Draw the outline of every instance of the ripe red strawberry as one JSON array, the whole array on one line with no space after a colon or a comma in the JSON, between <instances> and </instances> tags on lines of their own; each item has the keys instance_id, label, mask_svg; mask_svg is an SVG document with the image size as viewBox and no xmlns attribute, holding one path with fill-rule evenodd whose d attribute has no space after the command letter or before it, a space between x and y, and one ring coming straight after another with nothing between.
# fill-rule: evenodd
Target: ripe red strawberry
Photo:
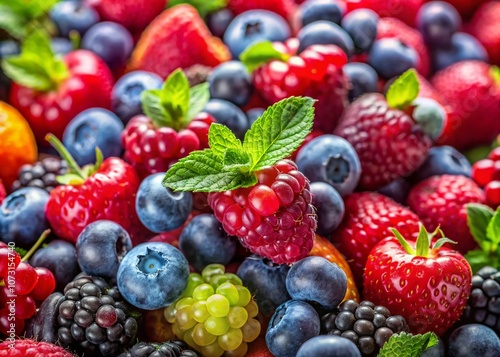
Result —
<instances>
[{"instance_id":1,"label":"ripe red strawberry","mask_svg":"<svg viewBox=\"0 0 500 357\"><path fill-rule=\"evenodd\" d=\"M187 68L197 64L213 67L231 58L230 52L221 40L211 35L203 20L195 8L185 3L171 8L161 13L148 27L143 33L132 54L129 70L143 70L153 72L165 78L177 68Z\"/></svg>"},{"instance_id":2,"label":"ripe red strawberry","mask_svg":"<svg viewBox=\"0 0 500 357\"><path fill-rule=\"evenodd\" d=\"M129 122L122 133L122 142L125 150L124 157L136 170L141 178L153 173L164 172L179 159L186 156L194 150L203 149L208 146L207 138L210 125L215 120L209 114L197 112L202 110L209 98L207 83L190 88L186 77L181 70L177 70L169 76L161 90L150 90L145 92L142 97L143 110L148 116L140 115L133 117Z\"/></svg>"},{"instance_id":3,"label":"ripe red strawberry","mask_svg":"<svg viewBox=\"0 0 500 357\"><path fill-rule=\"evenodd\" d=\"M145 29L153 19L163 11L167 4L168 0L87 0L87 2L97 10L103 21L112 21L120 24L127 28L132 33L137 33Z\"/></svg>"},{"instance_id":4,"label":"ripe red strawberry","mask_svg":"<svg viewBox=\"0 0 500 357\"><path fill-rule=\"evenodd\" d=\"M345 199L345 215L342 223L333 234L331 240L348 261L359 287L362 287L363 271L366 261L371 250L380 240L390 235L389 228L396 228L406 236L415 238L419 228L419 218L416 214L387 197L381 194L374 192L361 192L352 194Z\"/></svg>"},{"instance_id":5,"label":"ripe red strawberry","mask_svg":"<svg viewBox=\"0 0 500 357\"><path fill-rule=\"evenodd\" d=\"M365 190L374 190L400 177L409 175L422 164L432 144L432 140L424 131L424 127L419 125L405 110L411 111L412 103L418 96L418 82L414 70L412 70L405 73L392 84L387 93L387 100L382 94L374 93L367 94L359 98L347 107L334 133L348 140L354 147L360 159L362 170L359 187ZM395 99L399 96L404 96L405 91L398 89L400 85L414 87L411 97ZM438 132L430 133L431 135L438 136Z\"/></svg>"},{"instance_id":6,"label":"ripe red strawberry","mask_svg":"<svg viewBox=\"0 0 500 357\"><path fill-rule=\"evenodd\" d=\"M500 3L495 1L483 3L474 14L468 26L468 32L478 39L488 52L490 63L500 66L500 28L498 25L500 22Z\"/></svg>"},{"instance_id":7,"label":"ripe red strawberry","mask_svg":"<svg viewBox=\"0 0 500 357\"><path fill-rule=\"evenodd\" d=\"M451 145L459 149L465 149L480 145L489 145L500 132L500 90L500 70L481 61L463 61L454 64L436 74L432 79L432 83L443 99L452 107L455 114L447 122L440 140L441 144Z\"/></svg>"},{"instance_id":8,"label":"ripe red strawberry","mask_svg":"<svg viewBox=\"0 0 500 357\"><path fill-rule=\"evenodd\" d=\"M0 343L0 356L11 357L37 357L41 356L46 357L73 357L74 355L61 347L51 343L45 342L39 342L29 339L15 339L14 341L6 340Z\"/></svg>"},{"instance_id":9,"label":"ripe red strawberry","mask_svg":"<svg viewBox=\"0 0 500 357\"><path fill-rule=\"evenodd\" d=\"M408 204L413 211L418 215L427 228L434 230L439 226L447 236L458 243L454 248L464 254L468 251L476 247L477 245L469 231L467 224L467 216L466 203L485 203L486 199L484 193L475 182L465 176L445 175L431 177L421 182L412 188L408 197Z\"/></svg>"},{"instance_id":10,"label":"ripe red strawberry","mask_svg":"<svg viewBox=\"0 0 500 357\"><path fill-rule=\"evenodd\" d=\"M236 15L240 14L246 11L257 9L261 9L270 11L276 13L281 16L286 20L290 20L290 17L294 12L296 8L296 5L293 0L256 0L252 1L242 0L229 0L227 5L230 10Z\"/></svg>"},{"instance_id":11,"label":"ripe red strawberry","mask_svg":"<svg viewBox=\"0 0 500 357\"><path fill-rule=\"evenodd\" d=\"M111 91L113 84L113 77L109 69L103 61L94 54L85 50L78 50L70 52L62 60L53 54L48 36L36 32L23 42L21 55L6 59L2 65L5 72L13 81L9 96L10 103L17 108L30 124L39 145L46 146L44 138L49 131L61 138L66 125L79 113L87 108L98 107L110 109L111 105Z\"/></svg>"},{"instance_id":12,"label":"ripe red strawberry","mask_svg":"<svg viewBox=\"0 0 500 357\"><path fill-rule=\"evenodd\" d=\"M376 12L380 17L389 17L398 19L404 22L409 26L413 27L415 24L415 19L418 12L425 0L345 0L349 11L361 8L368 8Z\"/></svg>"},{"instance_id":13,"label":"ripe red strawberry","mask_svg":"<svg viewBox=\"0 0 500 357\"><path fill-rule=\"evenodd\" d=\"M117 157L111 157L90 167L79 168L70 155L58 140L49 133L48 139L68 163L70 174L65 176L68 184L59 186L52 190L46 208L46 217L55 234L62 239L75 243L81 231L90 223L104 219L113 221L119 224L130 234L133 244L136 245L150 238L149 233L140 222L136 212L135 199L140 182L134 168Z\"/></svg>"},{"instance_id":14,"label":"ripe red strawberry","mask_svg":"<svg viewBox=\"0 0 500 357\"><path fill-rule=\"evenodd\" d=\"M408 46L414 48L420 58L416 67L417 71L425 77L429 76L430 70L430 57L422 36L420 32L404 23L396 18L388 17L379 20L377 28L377 38L396 38Z\"/></svg>"},{"instance_id":15,"label":"ripe red strawberry","mask_svg":"<svg viewBox=\"0 0 500 357\"><path fill-rule=\"evenodd\" d=\"M342 69L347 60L345 53L339 47L332 45L312 45L299 54L296 54L298 43L296 39L292 39L283 44L274 44L274 48L269 42L256 44L241 55L242 62L258 67L254 73L254 85L262 97L272 104L290 96L308 96L318 100L315 105L315 114L314 129L330 132L333 130L347 103L348 83ZM264 57L264 62L254 63L254 53L257 59L262 59L261 55L264 49L268 57Z\"/></svg>"},{"instance_id":16,"label":"ripe red strawberry","mask_svg":"<svg viewBox=\"0 0 500 357\"><path fill-rule=\"evenodd\" d=\"M472 273L469 263L459 252L442 246L448 239L438 240L431 246L429 234L422 225L417 240L406 240L397 230L393 230L395 237L389 236L378 243L371 252L366 263L364 278L364 297L377 305L390 306L391 313L402 315L407 321L410 331L415 334L421 334L431 330L440 336L457 321L465 307L470 293Z\"/></svg>"}]
</instances>

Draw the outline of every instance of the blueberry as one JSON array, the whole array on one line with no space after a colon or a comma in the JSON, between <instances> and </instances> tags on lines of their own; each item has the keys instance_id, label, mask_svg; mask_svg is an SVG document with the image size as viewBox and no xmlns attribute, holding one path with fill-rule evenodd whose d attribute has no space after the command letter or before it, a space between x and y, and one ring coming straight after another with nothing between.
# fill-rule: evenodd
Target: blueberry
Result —
<instances>
[{"instance_id":1,"label":"blueberry","mask_svg":"<svg viewBox=\"0 0 500 357\"><path fill-rule=\"evenodd\" d=\"M269 323L265 338L267 346L272 354L277 357L294 357L303 343L312 338L319 335L320 331L320 319L318 314L314 308L307 302L296 300L289 300L277 308Z\"/></svg>"},{"instance_id":2,"label":"blueberry","mask_svg":"<svg viewBox=\"0 0 500 357\"><path fill-rule=\"evenodd\" d=\"M342 198L336 189L324 182L314 182L310 184L310 189L313 198L312 203L316 210L318 218L317 233L323 236L327 236L335 230L341 222L344 216L345 208Z\"/></svg>"},{"instance_id":3,"label":"blueberry","mask_svg":"<svg viewBox=\"0 0 500 357\"><path fill-rule=\"evenodd\" d=\"M406 177L400 177L392 182L383 186L376 191L386 196L403 205L407 205L406 204L407 197L412 186L411 182Z\"/></svg>"},{"instance_id":4,"label":"blueberry","mask_svg":"<svg viewBox=\"0 0 500 357\"><path fill-rule=\"evenodd\" d=\"M101 151L104 158L113 157L119 157L123 150L121 142L121 133L124 128L123 124L119 118L109 110L98 108L92 108L83 111L70 121L63 134L63 143L80 167L91 163L95 163L96 159L95 148L98 147Z\"/></svg>"},{"instance_id":5,"label":"blueberry","mask_svg":"<svg viewBox=\"0 0 500 357\"><path fill-rule=\"evenodd\" d=\"M286 278L286 288L292 299L314 302L329 310L336 308L345 296L347 289L347 277L343 270L336 264L322 257L316 256L311 256L304 258L292 265Z\"/></svg>"},{"instance_id":6,"label":"blueberry","mask_svg":"<svg viewBox=\"0 0 500 357\"><path fill-rule=\"evenodd\" d=\"M192 194L189 192L174 192L170 189L163 186L162 183L165 173L156 173L145 178L140 185L137 193L136 202L136 208L139 219L147 228L153 232L158 233L169 231L180 227L187 220L192 208Z\"/></svg>"},{"instance_id":7,"label":"blueberry","mask_svg":"<svg viewBox=\"0 0 500 357\"><path fill-rule=\"evenodd\" d=\"M211 98L215 98L227 100L241 107L247 104L250 99L253 89L251 75L241 61L229 61L221 64L214 68L208 78L210 92Z\"/></svg>"},{"instance_id":8,"label":"blueberry","mask_svg":"<svg viewBox=\"0 0 500 357\"><path fill-rule=\"evenodd\" d=\"M226 265L231 261L235 254L237 241L223 230L221 223L216 219L214 214L199 214L191 220L182 231L179 240L179 247L189 262L197 271L201 272L207 265L215 263Z\"/></svg>"},{"instance_id":9,"label":"blueberry","mask_svg":"<svg viewBox=\"0 0 500 357\"><path fill-rule=\"evenodd\" d=\"M444 1L432 1L422 5L417 15L416 24L417 29L421 32L424 40L427 45L433 47L446 47L450 45L452 37L461 27L461 17L455 7Z\"/></svg>"},{"instance_id":10,"label":"blueberry","mask_svg":"<svg viewBox=\"0 0 500 357\"><path fill-rule=\"evenodd\" d=\"M92 51L102 58L111 70L117 70L123 67L131 53L134 46L134 42L131 33L124 27L117 23L107 21L94 24L85 34L82 39L81 46L84 49Z\"/></svg>"},{"instance_id":11,"label":"blueberry","mask_svg":"<svg viewBox=\"0 0 500 357\"><path fill-rule=\"evenodd\" d=\"M323 357L361 357L360 349L350 340L343 337L332 335L321 335L311 338L302 345L297 353L296 357L322 356Z\"/></svg>"},{"instance_id":12,"label":"blueberry","mask_svg":"<svg viewBox=\"0 0 500 357\"><path fill-rule=\"evenodd\" d=\"M263 108L251 108L253 109L249 109L246 113L248 119L249 125L250 126L260 117L262 116L265 111L265 109Z\"/></svg>"},{"instance_id":13,"label":"blueberry","mask_svg":"<svg viewBox=\"0 0 500 357\"><path fill-rule=\"evenodd\" d=\"M112 110L123 122L125 125L134 116L143 113L141 105L141 95L144 90L157 89L161 88L163 81L161 77L154 73L139 70L130 72L121 77L115 84L111 92Z\"/></svg>"},{"instance_id":14,"label":"blueberry","mask_svg":"<svg viewBox=\"0 0 500 357\"><path fill-rule=\"evenodd\" d=\"M5 198L0 207L0 236L2 241L6 243L13 242L20 248L29 249L38 239L45 229L50 228L45 217L45 211L49 196L48 192L38 187L27 187L15 191Z\"/></svg>"},{"instance_id":15,"label":"blueberry","mask_svg":"<svg viewBox=\"0 0 500 357\"><path fill-rule=\"evenodd\" d=\"M455 329L451 334L448 340L448 353L449 357L468 357L472 356L493 357L500 357L500 339L492 329L484 325L478 324L466 324Z\"/></svg>"},{"instance_id":16,"label":"blueberry","mask_svg":"<svg viewBox=\"0 0 500 357\"><path fill-rule=\"evenodd\" d=\"M305 145L298 153L296 162L300 171L312 182L324 182L331 185L344 197L353 192L357 185L361 174L361 167L359 159L355 150L349 142L342 138L337 136L328 134L319 136L315 138Z\"/></svg>"},{"instance_id":17,"label":"blueberry","mask_svg":"<svg viewBox=\"0 0 500 357\"><path fill-rule=\"evenodd\" d=\"M369 53L369 63L377 72L381 76L386 79L398 76L405 72L407 70L416 66L418 60L418 56L415 50L396 38L385 38L375 41Z\"/></svg>"},{"instance_id":18,"label":"blueberry","mask_svg":"<svg viewBox=\"0 0 500 357\"><path fill-rule=\"evenodd\" d=\"M179 298L186 288L189 275L189 266L188 262L182 253L177 249L168 243L156 242L145 242L130 250L120 263L117 275L117 282L118 288L124 299L134 306L146 310L152 310L161 308L169 305Z\"/></svg>"},{"instance_id":19,"label":"blueberry","mask_svg":"<svg viewBox=\"0 0 500 357\"><path fill-rule=\"evenodd\" d=\"M448 174L451 175L462 175L467 177L471 177L471 165L466 157L454 148L450 146L440 146L431 148L424 162L414 174L410 177L413 183L415 184L432 176Z\"/></svg>"},{"instance_id":20,"label":"blueberry","mask_svg":"<svg viewBox=\"0 0 500 357\"><path fill-rule=\"evenodd\" d=\"M353 62L344 65L343 70L347 77L351 85L349 89L349 100L352 102L363 94L368 93L377 92L378 80L378 76L376 71L369 65L364 63Z\"/></svg>"},{"instance_id":21,"label":"blueberry","mask_svg":"<svg viewBox=\"0 0 500 357\"><path fill-rule=\"evenodd\" d=\"M232 103L226 100L220 99L212 99L205 105L204 111L208 113L214 117L217 122L226 126L233 131L233 132L238 138L243 139L245 134L249 127L249 123L247 118L245 114L239 107Z\"/></svg>"},{"instance_id":22,"label":"blueberry","mask_svg":"<svg viewBox=\"0 0 500 357\"><path fill-rule=\"evenodd\" d=\"M347 55L349 58L354 52L354 45L351 38L343 28L336 24L328 21L316 21L306 26L305 26L298 32L297 37L299 40L299 45L298 50L299 54L309 46L316 44L333 44L339 46Z\"/></svg>"},{"instance_id":23,"label":"blueberry","mask_svg":"<svg viewBox=\"0 0 500 357\"><path fill-rule=\"evenodd\" d=\"M254 296L259 307L259 311L268 316L275 311L278 306L291 299L286 289L286 277L290 268L286 265L278 265L267 259L256 255L252 255L244 260L240 265L237 271L237 275L241 278L244 284Z\"/></svg>"},{"instance_id":24,"label":"blueberry","mask_svg":"<svg viewBox=\"0 0 500 357\"><path fill-rule=\"evenodd\" d=\"M51 39L51 44L52 50L55 54L63 56L73 51L74 50L74 46L72 42L69 39L61 37L56 37Z\"/></svg>"},{"instance_id":25,"label":"blueberry","mask_svg":"<svg viewBox=\"0 0 500 357\"><path fill-rule=\"evenodd\" d=\"M82 271L88 275L109 278L116 278L116 274L118 270L119 264L128 251L132 250L132 242L126 230L118 224L114 222L106 220L100 220L87 225L78 237L76 244L76 254L78 263Z\"/></svg>"},{"instance_id":26,"label":"blueberry","mask_svg":"<svg viewBox=\"0 0 500 357\"><path fill-rule=\"evenodd\" d=\"M225 31L223 38L224 42L228 47L234 58L238 58L241 53L250 45L254 43L267 40L283 42L291 36L291 31L289 25L282 17L273 12L262 10L251 10L244 12L233 19Z\"/></svg>"},{"instance_id":27,"label":"blueberry","mask_svg":"<svg viewBox=\"0 0 500 357\"><path fill-rule=\"evenodd\" d=\"M76 1L64 1L55 4L50 11L50 17L56 26L58 30L59 35L65 37L69 37L71 31L76 31L82 37L88 29L99 22L99 15L96 10L88 6L84 2Z\"/></svg>"},{"instance_id":28,"label":"blueberry","mask_svg":"<svg viewBox=\"0 0 500 357\"><path fill-rule=\"evenodd\" d=\"M72 281L75 276L80 272L80 269L76 259L76 250L74 245L66 241L56 239L52 241L45 247L38 249L31 258L29 262L33 267L44 267L50 270L54 275L56 282L56 290L62 291L67 284Z\"/></svg>"},{"instance_id":29,"label":"blueberry","mask_svg":"<svg viewBox=\"0 0 500 357\"><path fill-rule=\"evenodd\" d=\"M344 3L336 1L328 0L308 0L301 4L299 9L300 23L304 26L316 21L323 20L332 22L340 25L341 20L345 13L346 9Z\"/></svg>"},{"instance_id":30,"label":"blueberry","mask_svg":"<svg viewBox=\"0 0 500 357\"><path fill-rule=\"evenodd\" d=\"M435 100L430 98L426 98L418 97L412 104L414 107L412 114L412 118L416 121L426 134L434 140L437 140L443 132L445 122L447 115L445 110L442 105Z\"/></svg>"},{"instance_id":31,"label":"blueberry","mask_svg":"<svg viewBox=\"0 0 500 357\"><path fill-rule=\"evenodd\" d=\"M478 60L486 62L488 61L488 55L482 44L474 37L468 34L460 32L458 32L453 35L450 46L446 48L436 48L431 53L431 59L433 70L436 72L441 70L455 63L466 60Z\"/></svg>"},{"instance_id":32,"label":"blueberry","mask_svg":"<svg viewBox=\"0 0 500 357\"><path fill-rule=\"evenodd\" d=\"M375 12L369 9L357 9L346 15L342 20L341 27L350 35L357 50L361 52L368 51L375 41L377 34L377 28L379 17Z\"/></svg>"},{"instance_id":33,"label":"blueberry","mask_svg":"<svg viewBox=\"0 0 500 357\"><path fill-rule=\"evenodd\" d=\"M226 31L229 25L234 18L234 14L229 8L224 8L219 10L209 13L206 18L206 22L209 29L212 34L222 39Z\"/></svg>"}]
</instances>

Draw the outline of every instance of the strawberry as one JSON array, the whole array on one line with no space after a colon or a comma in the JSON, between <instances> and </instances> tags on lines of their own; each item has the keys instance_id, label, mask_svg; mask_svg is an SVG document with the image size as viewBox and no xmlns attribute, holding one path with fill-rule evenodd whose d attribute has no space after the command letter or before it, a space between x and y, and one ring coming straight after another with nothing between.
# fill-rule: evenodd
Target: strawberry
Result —
<instances>
[{"instance_id":1,"label":"strawberry","mask_svg":"<svg viewBox=\"0 0 500 357\"><path fill-rule=\"evenodd\" d=\"M140 182L134 168L115 156L102 161L102 153L96 148L97 163L80 168L58 139L53 134L48 134L47 139L68 163L70 173L59 177L68 184L61 185L52 190L46 208L46 217L55 234L61 238L75 244L81 231L90 223L104 219L113 221L119 224L129 233L134 246L150 238L149 233L140 222L136 212L135 198Z\"/></svg>"},{"instance_id":2,"label":"strawberry","mask_svg":"<svg viewBox=\"0 0 500 357\"><path fill-rule=\"evenodd\" d=\"M500 66L500 28L498 25L500 22L500 3L492 1L482 4L474 14L468 26L468 32L474 36L485 48L488 52L490 63Z\"/></svg>"},{"instance_id":3,"label":"strawberry","mask_svg":"<svg viewBox=\"0 0 500 357\"><path fill-rule=\"evenodd\" d=\"M391 229L396 237L387 237L378 243L371 251L366 264L364 278L364 297L377 305L390 306L391 313L402 315L406 319L411 333L418 334L432 331L440 336L457 321L465 307L470 293L472 274L470 266L466 259L458 252L442 245L451 240L447 238L438 239L431 247L431 240L439 231L429 234L422 225L417 240L408 241L395 229Z\"/></svg>"},{"instance_id":4,"label":"strawberry","mask_svg":"<svg viewBox=\"0 0 500 357\"><path fill-rule=\"evenodd\" d=\"M415 23L416 14L425 1L426 0L346 0L348 11L350 11L361 8L367 8L376 12L379 16L395 18L404 22L409 26L413 27Z\"/></svg>"},{"instance_id":5,"label":"strawberry","mask_svg":"<svg viewBox=\"0 0 500 357\"><path fill-rule=\"evenodd\" d=\"M454 64L439 72L433 77L431 82L444 100L450 105L455 115L449 118L440 139L440 144L450 145L460 150L469 148L479 145L486 145L491 143L500 132L500 104L500 70L496 67L492 67L486 63L479 61L463 61Z\"/></svg>"},{"instance_id":6,"label":"strawberry","mask_svg":"<svg viewBox=\"0 0 500 357\"><path fill-rule=\"evenodd\" d=\"M145 29L153 19L163 11L167 4L168 0L87 0L87 3L96 9L100 16L102 21L112 21L120 24L127 28L132 33L138 33Z\"/></svg>"},{"instance_id":7,"label":"strawberry","mask_svg":"<svg viewBox=\"0 0 500 357\"><path fill-rule=\"evenodd\" d=\"M242 0L229 0L227 5L230 10L236 15L240 14L246 11L259 9L267 10L276 13L281 16L286 20L290 20L291 16L294 12L296 8L296 5L293 0L256 0L252 1Z\"/></svg>"},{"instance_id":8,"label":"strawberry","mask_svg":"<svg viewBox=\"0 0 500 357\"><path fill-rule=\"evenodd\" d=\"M371 250L378 242L390 234L389 228L394 227L401 231L406 236L415 236L418 231L419 218L416 214L387 197L381 194L374 192L361 192L352 194L345 199L345 213L343 221L333 234L331 240L348 261L357 283L361 287L364 266Z\"/></svg>"},{"instance_id":9,"label":"strawberry","mask_svg":"<svg viewBox=\"0 0 500 357\"><path fill-rule=\"evenodd\" d=\"M40 146L46 146L45 136L50 130L60 139L66 126L77 114L86 109L94 107L111 108L111 91L113 84L113 77L109 69L103 61L94 54L85 50L72 51L63 58L54 55L47 35L40 32L35 32L23 42L21 55L7 58L2 63L2 67L5 72L13 81L9 96L10 103L19 110L29 123Z\"/></svg>"},{"instance_id":10,"label":"strawberry","mask_svg":"<svg viewBox=\"0 0 500 357\"><path fill-rule=\"evenodd\" d=\"M426 77L430 74L430 60L429 53L420 32L401 21L396 18L387 17L379 20L377 28L377 39L386 38L396 38L408 46L413 48L417 53L420 58L416 67L419 73Z\"/></svg>"},{"instance_id":11,"label":"strawberry","mask_svg":"<svg viewBox=\"0 0 500 357\"><path fill-rule=\"evenodd\" d=\"M408 70L390 86L386 96L387 100L382 94L372 93L361 96L346 109L334 133L348 140L354 147L360 159L362 170L359 187L365 190L374 190L403 176L409 175L422 164L432 144L432 137L439 135L443 119L434 118L436 127L423 122L420 126L416 121L417 117L413 118L409 115L419 92L419 84L414 70Z\"/></svg>"},{"instance_id":12,"label":"strawberry","mask_svg":"<svg viewBox=\"0 0 500 357\"><path fill-rule=\"evenodd\" d=\"M263 98L272 104L290 96L304 95L318 100L315 105L315 114L314 129L329 132L333 130L347 103L348 85L347 80L342 70L343 65L348 62L344 52L338 47L334 45L312 45L297 55L298 43L296 39L292 39L283 44L279 43L261 42L252 46L241 55L241 60L251 69L255 69L253 78L255 87Z\"/></svg>"},{"instance_id":13,"label":"strawberry","mask_svg":"<svg viewBox=\"0 0 500 357\"><path fill-rule=\"evenodd\" d=\"M39 342L29 339L16 339L13 341L8 339L0 343L0 356L11 357L37 357L41 356L46 357L73 357L74 355L61 347L48 342Z\"/></svg>"},{"instance_id":14,"label":"strawberry","mask_svg":"<svg viewBox=\"0 0 500 357\"><path fill-rule=\"evenodd\" d=\"M213 67L231 58L230 52L220 39L212 36L196 9L190 5L182 4L173 7L163 12L151 22L140 38L132 54L129 70L143 70L153 72L165 78L177 68L187 68L196 64L200 64Z\"/></svg>"},{"instance_id":15,"label":"strawberry","mask_svg":"<svg viewBox=\"0 0 500 357\"><path fill-rule=\"evenodd\" d=\"M207 137L210 124L214 121L213 117L205 113L200 113L209 99L208 83L203 84L190 88L186 77L180 68L174 72L167 78L161 90L148 90L142 94L142 107L147 116L141 115L136 116L131 119L122 133L122 140L125 151L124 157L137 171L140 177L143 178L151 173L164 172L177 160L188 155L192 151L208 147Z\"/></svg>"},{"instance_id":16,"label":"strawberry","mask_svg":"<svg viewBox=\"0 0 500 357\"><path fill-rule=\"evenodd\" d=\"M476 243L470 233L467 224L467 215L466 204L471 203L486 203L485 194L473 180L463 176L445 175L431 177L421 182L412 188L410 192L407 200L410 207L421 219L424 224L431 229L436 229L439 225L444 233L458 243L454 248L464 254L468 251L476 247Z\"/></svg>"}]
</instances>

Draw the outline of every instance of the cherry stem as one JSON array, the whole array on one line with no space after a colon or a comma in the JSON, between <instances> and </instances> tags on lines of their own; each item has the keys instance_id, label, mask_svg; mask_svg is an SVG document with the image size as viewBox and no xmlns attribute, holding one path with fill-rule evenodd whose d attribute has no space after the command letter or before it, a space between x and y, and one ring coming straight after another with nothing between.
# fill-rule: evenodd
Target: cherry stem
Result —
<instances>
[{"instance_id":1,"label":"cherry stem","mask_svg":"<svg viewBox=\"0 0 500 357\"><path fill-rule=\"evenodd\" d=\"M56 150L67 163L72 172L78 176L85 180L87 176L76 162L69 152L64 146L62 142L54 135L49 133L44 137Z\"/></svg>"},{"instance_id":2,"label":"cherry stem","mask_svg":"<svg viewBox=\"0 0 500 357\"><path fill-rule=\"evenodd\" d=\"M27 261L37 250L44 241L49 235L52 232L50 231L52 230L48 229L44 231L38 239L37 241L24 256L21 260L23 262Z\"/></svg>"}]
</instances>

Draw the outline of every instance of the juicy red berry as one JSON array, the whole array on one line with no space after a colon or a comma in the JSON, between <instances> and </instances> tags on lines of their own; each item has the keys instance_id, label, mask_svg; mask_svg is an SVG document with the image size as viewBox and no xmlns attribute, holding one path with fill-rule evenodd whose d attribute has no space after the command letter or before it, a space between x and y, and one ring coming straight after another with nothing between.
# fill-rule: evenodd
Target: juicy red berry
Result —
<instances>
[{"instance_id":1,"label":"juicy red berry","mask_svg":"<svg viewBox=\"0 0 500 357\"><path fill-rule=\"evenodd\" d=\"M491 206L496 207L500 205L500 181L495 180L490 182L484 188L487 201Z\"/></svg>"},{"instance_id":2,"label":"juicy red berry","mask_svg":"<svg viewBox=\"0 0 500 357\"><path fill-rule=\"evenodd\" d=\"M274 214L279 209L280 205L279 199L276 194L271 187L264 185L256 185L251 191L248 197L250 207L258 213L263 216L268 216Z\"/></svg>"},{"instance_id":3,"label":"juicy red berry","mask_svg":"<svg viewBox=\"0 0 500 357\"><path fill-rule=\"evenodd\" d=\"M31 296L25 295L18 295L15 299L15 313L16 319L21 319L25 320L31 318L35 314L36 310L36 306L35 302Z\"/></svg>"},{"instance_id":4,"label":"juicy red berry","mask_svg":"<svg viewBox=\"0 0 500 357\"><path fill-rule=\"evenodd\" d=\"M32 266L25 262L21 262L14 271L15 275L15 293L18 295L25 295L30 293L36 285L38 280L38 276L35 270Z\"/></svg>"},{"instance_id":5,"label":"juicy red berry","mask_svg":"<svg viewBox=\"0 0 500 357\"><path fill-rule=\"evenodd\" d=\"M496 147L489 153L488 158L489 159L495 161L499 161L500 159L500 147Z\"/></svg>"},{"instance_id":6,"label":"juicy red berry","mask_svg":"<svg viewBox=\"0 0 500 357\"><path fill-rule=\"evenodd\" d=\"M10 268L11 269L16 268L20 263L21 262L21 258L19 254L15 251L7 248L0 248L0 278L5 278Z\"/></svg>"},{"instance_id":7,"label":"juicy red berry","mask_svg":"<svg viewBox=\"0 0 500 357\"><path fill-rule=\"evenodd\" d=\"M10 336L10 334L9 330L11 329L12 318L11 316L9 320L9 316L10 310L9 305L7 305L7 306L0 310L0 333L5 335ZM15 328L15 334L19 336L21 335L24 330L24 328L25 324L23 319L16 319ZM14 306L11 307L15 308Z\"/></svg>"},{"instance_id":8,"label":"juicy red berry","mask_svg":"<svg viewBox=\"0 0 500 357\"><path fill-rule=\"evenodd\" d=\"M484 159L480 160L473 164L472 169L472 178L479 186L483 187L492 180L495 170L495 162L490 159Z\"/></svg>"},{"instance_id":9,"label":"juicy red berry","mask_svg":"<svg viewBox=\"0 0 500 357\"><path fill-rule=\"evenodd\" d=\"M46 268L42 267L36 267L35 270L38 276L38 280L36 285L30 293L31 297L36 300L41 301L45 300L54 290L56 286L55 278L52 272Z\"/></svg>"}]
</instances>

